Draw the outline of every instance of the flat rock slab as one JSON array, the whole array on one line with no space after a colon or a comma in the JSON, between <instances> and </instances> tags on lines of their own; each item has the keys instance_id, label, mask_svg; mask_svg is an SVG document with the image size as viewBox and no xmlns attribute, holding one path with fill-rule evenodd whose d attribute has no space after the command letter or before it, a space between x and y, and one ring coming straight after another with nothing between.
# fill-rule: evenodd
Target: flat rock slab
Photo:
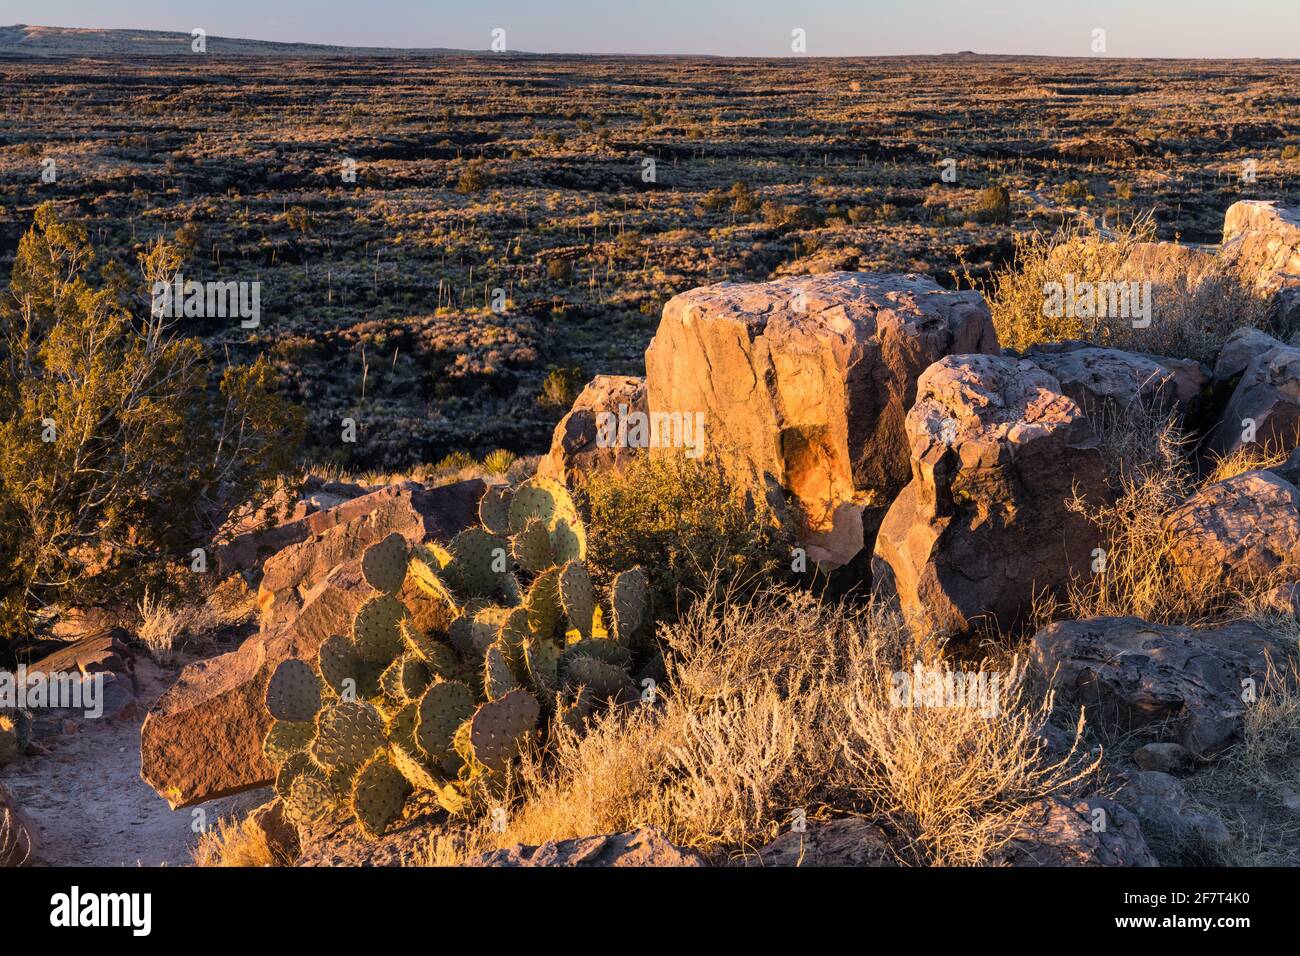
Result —
<instances>
[{"instance_id":1,"label":"flat rock slab","mask_svg":"<svg viewBox=\"0 0 1300 956\"><path fill-rule=\"evenodd\" d=\"M218 571L221 576L258 569L266 558L308 538L375 512L398 508L411 508L427 521L426 534L432 537L449 537L475 520L478 502L486 487L478 478L429 489L416 482L402 482L340 503L333 507L297 518L271 528L243 533L217 547L215 555Z\"/></svg>"},{"instance_id":2,"label":"flat rock slab","mask_svg":"<svg viewBox=\"0 0 1300 956\"><path fill-rule=\"evenodd\" d=\"M485 867L699 867L707 865L705 859L695 851L678 847L667 840L660 830L651 827L618 834L585 837L545 843L540 846L518 845L482 855L467 865Z\"/></svg>"},{"instance_id":3,"label":"flat rock slab","mask_svg":"<svg viewBox=\"0 0 1300 956\"><path fill-rule=\"evenodd\" d=\"M1289 650L1281 640L1255 624L1240 621L1210 629L1152 624L1135 617L1102 617L1079 621L1058 622L1041 629L1033 639L1029 655L1037 671L1052 682L1060 701L1086 707L1089 721L1113 735L1144 727L1160 727L1160 739L1176 741L1198 758L1213 754L1237 737L1248 703L1243 700L1253 688L1258 695L1264 689L1272 663L1281 664Z\"/></svg>"}]
</instances>

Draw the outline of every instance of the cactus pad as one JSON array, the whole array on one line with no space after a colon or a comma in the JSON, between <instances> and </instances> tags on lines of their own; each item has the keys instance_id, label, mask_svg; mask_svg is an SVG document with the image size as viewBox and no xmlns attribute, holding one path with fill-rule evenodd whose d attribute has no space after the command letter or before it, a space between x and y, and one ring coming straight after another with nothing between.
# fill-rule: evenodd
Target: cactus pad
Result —
<instances>
[{"instance_id":1,"label":"cactus pad","mask_svg":"<svg viewBox=\"0 0 1300 956\"><path fill-rule=\"evenodd\" d=\"M610 589L610 603L612 611L611 633L615 640L626 643L642 632L648 622L650 593L648 576L642 568L634 567L615 576Z\"/></svg>"},{"instance_id":2,"label":"cactus pad","mask_svg":"<svg viewBox=\"0 0 1300 956\"><path fill-rule=\"evenodd\" d=\"M534 637L527 640L523 646L523 656L530 680L535 689L541 694L548 696L559 687L558 672L559 651L554 643L548 639Z\"/></svg>"},{"instance_id":3,"label":"cactus pad","mask_svg":"<svg viewBox=\"0 0 1300 956\"><path fill-rule=\"evenodd\" d=\"M490 605L480 609L473 614L471 626L471 645L475 656L481 657L497 639L502 627L511 618L511 609L495 605Z\"/></svg>"},{"instance_id":4,"label":"cactus pad","mask_svg":"<svg viewBox=\"0 0 1300 956\"><path fill-rule=\"evenodd\" d=\"M336 799L328 783L319 775L311 773L302 773L294 778L283 798L285 815L294 825L309 826L319 822L327 817L337 809Z\"/></svg>"},{"instance_id":5,"label":"cactus pad","mask_svg":"<svg viewBox=\"0 0 1300 956\"><path fill-rule=\"evenodd\" d=\"M562 564L572 561L585 561L587 548L585 528L580 520L563 517L556 522L549 535L556 563Z\"/></svg>"},{"instance_id":6,"label":"cactus pad","mask_svg":"<svg viewBox=\"0 0 1300 956\"><path fill-rule=\"evenodd\" d=\"M315 733L315 727L313 721L295 722L276 720L271 726L264 740L262 752L273 768L279 768L288 758L297 753L306 753Z\"/></svg>"},{"instance_id":7,"label":"cactus pad","mask_svg":"<svg viewBox=\"0 0 1300 956\"><path fill-rule=\"evenodd\" d=\"M326 684L338 695L344 695L346 688L345 681L350 680L356 682L358 678L358 661L354 646L349 638L339 635L335 635L325 639L320 648L317 661L320 673Z\"/></svg>"},{"instance_id":8,"label":"cactus pad","mask_svg":"<svg viewBox=\"0 0 1300 956\"><path fill-rule=\"evenodd\" d=\"M389 756L392 764L401 774L412 788L419 790L437 791L444 783L425 763L422 756L414 746L408 744L392 743L389 749Z\"/></svg>"},{"instance_id":9,"label":"cactus pad","mask_svg":"<svg viewBox=\"0 0 1300 956\"><path fill-rule=\"evenodd\" d=\"M416 742L424 753L432 760L441 760L451 751L455 730L475 712L474 695L466 685L452 681L445 681L431 685L420 699L416 730Z\"/></svg>"},{"instance_id":10,"label":"cactus pad","mask_svg":"<svg viewBox=\"0 0 1300 956\"><path fill-rule=\"evenodd\" d=\"M363 575L372 588L385 593L395 594L400 590L405 579L409 554L409 545L401 534L393 532L382 540L368 548L363 555L362 564Z\"/></svg>"},{"instance_id":11,"label":"cactus pad","mask_svg":"<svg viewBox=\"0 0 1300 956\"><path fill-rule=\"evenodd\" d=\"M403 643L399 624L406 615L405 606L391 594L380 594L370 599L358 609L353 621L353 641L357 654L362 660L386 665L400 652Z\"/></svg>"},{"instance_id":12,"label":"cactus pad","mask_svg":"<svg viewBox=\"0 0 1300 956\"><path fill-rule=\"evenodd\" d=\"M324 775L320 768L315 765L306 751L300 751L288 756L277 768L274 783L275 792L282 798L286 798L293 782L299 775L306 773L313 774L319 778L323 779Z\"/></svg>"},{"instance_id":13,"label":"cactus pad","mask_svg":"<svg viewBox=\"0 0 1300 956\"><path fill-rule=\"evenodd\" d=\"M560 568L552 568L541 574L533 581L525 600L531 631L542 637L549 637L555 634L560 626L563 610L560 600L559 582Z\"/></svg>"},{"instance_id":14,"label":"cactus pad","mask_svg":"<svg viewBox=\"0 0 1300 956\"><path fill-rule=\"evenodd\" d=\"M330 771L355 768L367 762L384 744L384 726L378 711L370 704L362 702L340 702L321 711L316 720L317 735L312 747L312 755L318 764Z\"/></svg>"},{"instance_id":15,"label":"cactus pad","mask_svg":"<svg viewBox=\"0 0 1300 956\"><path fill-rule=\"evenodd\" d=\"M508 485L490 485L479 502L479 515L483 527L492 534L503 536L509 534L509 511L512 493Z\"/></svg>"},{"instance_id":16,"label":"cactus pad","mask_svg":"<svg viewBox=\"0 0 1300 956\"><path fill-rule=\"evenodd\" d=\"M500 772L518 751L536 725L540 710L537 700L532 694L524 690L514 690L499 699L480 705L471 722L470 741L475 759L491 771Z\"/></svg>"},{"instance_id":17,"label":"cactus pad","mask_svg":"<svg viewBox=\"0 0 1300 956\"><path fill-rule=\"evenodd\" d=\"M584 639L591 637L596 605L593 586L585 566L575 561L570 561L561 571L559 578L559 588L561 603L570 623Z\"/></svg>"},{"instance_id":18,"label":"cactus pad","mask_svg":"<svg viewBox=\"0 0 1300 956\"><path fill-rule=\"evenodd\" d=\"M520 485L515 491L510 503L509 516L510 533L519 534L530 518L539 518L548 530L553 529L559 520L566 520L571 524L577 523L577 511L572 498L562 484L551 479L535 477Z\"/></svg>"},{"instance_id":19,"label":"cactus pad","mask_svg":"<svg viewBox=\"0 0 1300 956\"><path fill-rule=\"evenodd\" d=\"M372 839L382 836L390 822L400 816L410 787L405 777L389 760L386 752L378 755L363 768L354 779L350 805L365 836Z\"/></svg>"},{"instance_id":20,"label":"cactus pad","mask_svg":"<svg viewBox=\"0 0 1300 956\"><path fill-rule=\"evenodd\" d=\"M414 584L427 594L455 610L460 610L460 604L454 592L453 581L454 573L450 568L451 554L443 549L435 551L432 547L423 546L415 548L408 561L408 572Z\"/></svg>"},{"instance_id":21,"label":"cactus pad","mask_svg":"<svg viewBox=\"0 0 1300 956\"><path fill-rule=\"evenodd\" d=\"M450 550L454 558L453 563L468 593L476 597L491 597L498 592L503 574L508 570L509 547L507 540L478 528L469 528L457 535L450 544Z\"/></svg>"},{"instance_id":22,"label":"cactus pad","mask_svg":"<svg viewBox=\"0 0 1300 956\"><path fill-rule=\"evenodd\" d=\"M626 690L634 690L634 686L629 676L623 669L586 655L578 655L568 661L563 671L565 684L568 688L586 687L598 698L611 698Z\"/></svg>"},{"instance_id":23,"label":"cactus pad","mask_svg":"<svg viewBox=\"0 0 1300 956\"><path fill-rule=\"evenodd\" d=\"M295 722L311 721L319 710L321 703L321 687L319 678L306 662L296 659L282 661L269 680L265 696L267 709L276 720Z\"/></svg>"},{"instance_id":24,"label":"cactus pad","mask_svg":"<svg viewBox=\"0 0 1300 956\"><path fill-rule=\"evenodd\" d=\"M529 573L539 573L555 563L550 536L545 525L541 519L533 517L528 519L523 529L511 539L512 555L522 568Z\"/></svg>"},{"instance_id":25,"label":"cactus pad","mask_svg":"<svg viewBox=\"0 0 1300 956\"><path fill-rule=\"evenodd\" d=\"M499 699L519 686L509 665L502 645L498 642L488 648L485 655L484 674L484 684L485 696L490 700Z\"/></svg>"}]
</instances>

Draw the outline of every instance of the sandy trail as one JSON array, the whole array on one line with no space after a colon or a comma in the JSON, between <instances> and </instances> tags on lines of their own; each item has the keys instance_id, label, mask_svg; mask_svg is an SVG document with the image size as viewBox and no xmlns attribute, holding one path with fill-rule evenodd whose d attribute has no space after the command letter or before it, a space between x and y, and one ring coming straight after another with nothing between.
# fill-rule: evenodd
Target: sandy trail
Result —
<instances>
[{"instance_id":1,"label":"sandy trail","mask_svg":"<svg viewBox=\"0 0 1300 956\"><path fill-rule=\"evenodd\" d=\"M140 654L134 663L140 713L128 720L87 720L75 713L70 716L78 726L74 733L61 733L63 718L48 714L39 716L35 741L50 751L48 755L21 757L0 771L0 780L39 827L38 866L136 866L187 865L192 862L190 851L200 838L194 829L196 808L204 811L207 826L215 826L218 817L242 812L269 799L269 790L264 789L211 802L201 807L173 811L140 777L139 733L145 712L172 682L187 657L164 669Z\"/></svg>"}]
</instances>

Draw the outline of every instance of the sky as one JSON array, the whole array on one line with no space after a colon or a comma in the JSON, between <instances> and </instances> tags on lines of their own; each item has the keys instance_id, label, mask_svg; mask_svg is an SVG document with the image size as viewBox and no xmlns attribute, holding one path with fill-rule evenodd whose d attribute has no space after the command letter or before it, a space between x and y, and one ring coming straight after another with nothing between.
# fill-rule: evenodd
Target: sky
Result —
<instances>
[{"instance_id":1,"label":"sky","mask_svg":"<svg viewBox=\"0 0 1300 956\"><path fill-rule=\"evenodd\" d=\"M792 56L792 31L804 30L806 56L837 56L947 53L970 50L980 53L1093 56L1096 30L1105 30L1105 55L1120 57L1300 57L1300 0L847 0L219 0L0 0L0 24L155 29L188 32L200 26L211 36L361 46L489 49L494 29L504 30L507 49L543 53L661 53L766 56Z\"/></svg>"}]
</instances>

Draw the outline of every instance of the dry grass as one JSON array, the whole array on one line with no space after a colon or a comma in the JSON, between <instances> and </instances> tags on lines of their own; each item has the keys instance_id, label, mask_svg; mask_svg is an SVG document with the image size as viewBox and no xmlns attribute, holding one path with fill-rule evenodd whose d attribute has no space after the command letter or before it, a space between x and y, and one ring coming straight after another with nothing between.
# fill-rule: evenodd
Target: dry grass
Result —
<instances>
[{"instance_id":1,"label":"dry grass","mask_svg":"<svg viewBox=\"0 0 1300 956\"><path fill-rule=\"evenodd\" d=\"M1091 222L1070 221L1052 235L1036 232L1016 237L1016 252L1010 264L994 273L984 290L1001 344L1020 351L1038 343L1082 339L1102 346L1210 361L1229 335L1242 326L1263 326L1267 317L1266 304L1219 259L1209 259L1191 275L1186 264L1172 261L1157 263L1136 256L1141 245L1155 239L1154 222L1146 214L1104 236ZM1086 317L1067 313L1059 316L1045 314L1045 290L1049 283L1066 284L1069 276L1074 285L1108 283L1150 282L1151 292L1151 322L1149 327L1135 329L1132 316Z\"/></svg>"},{"instance_id":2,"label":"dry grass","mask_svg":"<svg viewBox=\"0 0 1300 956\"><path fill-rule=\"evenodd\" d=\"M1253 443L1241 447L1227 455L1216 456L1205 483L1209 484L1228 479L1252 470L1267 470L1283 463L1289 458L1289 451L1273 449L1266 445Z\"/></svg>"},{"instance_id":3,"label":"dry grass","mask_svg":"<svg viewBox=\"0 0 1300 956\"><path fill-rule=\"evenodd\" d=\"M509 822L502 833L481 828L464 837L472 845L430 852L430 859L455 859L519 842L534 844L649 825L660 827L671 840L725 858L754 851L788 826L793 814L860 813L882 821L895 833L902 863L920 864L987 863L1014 833L1027 807L1045 795L1071 789L1091 767L1076 758L1045 762L1035 733L1051 705L1048 699L1030 703L1022 691L1020 667L1002 676L996 709L896 706L890 697L894 674L920 660L933 667L946 664L941 651L915 645L896 616L876 608L824 603L795 590L775 589L741 604L716 591L692 605L680 622L662 630L671 677L656 706L600 714L582 737L556 727L546 752L527 754L508 786Z\"/></svg>"},{"instance_id":4,"label":"dry grass","mask_svg":"<svg viewBox=\"0 0 1300 956\"><path fill-rule=\"evenodd\" d=\"M220 819L215 828L204 832L191 853L194 865L202 867L253 867L290 866L293 861L285 857L272 846L263 830L246 818L241 820Z\"/></svg>"},{"instance_id":5,"label":"dry grass","mask_svg":"<svg viewBox=\"0 0 1300 956\"><path fill-rule=\"evenodd\" d=\"M1217 460L1207 476L1197 479L1187 457L1187 442L1170 418L1121 415L1098 423L1114 496L1111 501L1088 501L1077 497L1067 504L1099 528L1105 556L1104 570L1074 581L1062 603L1043 602L1034 613L1039 624L1062 618L1133 615L1157 623L1202 623L1238 611L1281 581L1284 571L1261 578L1209 576L1192 577L1177 565L1173 540L1166 523L1170 515L1200 488L1251 469L1273 465L1284 459L1259 449L1246 449Z\"/></svg>"},{"instance_id":6,"label":"dry grass","mask_svg":"<svg viewBox=\"0 0 1300 956\"><path fill-rule=\"evenodd\" d=\"M210 642L214 631L241 621L252 612L251 594L234 592L224 586L195 601L194 596L181 593L171 597L156 597L147 590L136 608L140 621L136 631L137 637L157 663L165 665L171 662L181 644L202 645Z\"/></svg>"}]
</instances>

